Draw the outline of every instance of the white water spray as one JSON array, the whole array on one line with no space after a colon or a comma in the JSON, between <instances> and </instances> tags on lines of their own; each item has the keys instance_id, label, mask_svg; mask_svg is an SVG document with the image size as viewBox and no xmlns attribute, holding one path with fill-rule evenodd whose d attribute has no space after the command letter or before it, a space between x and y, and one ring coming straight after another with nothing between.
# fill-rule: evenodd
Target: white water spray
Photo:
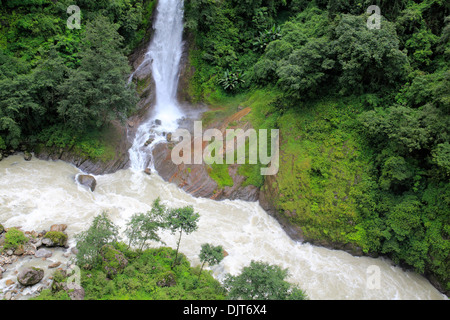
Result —
<instances>
[{"instance_id":1,"label":"white water spray","mask_svg":"<svg viewBox=\"0 0 450 320\"><path fill-rule=\"evenodd\" d=\"M182 54L183 46L182 36L183 32L183 18L184 12L183 8L184 0L160 0L158 4L154 37L149 47L144 60L137 70L151 63L152 67L152 72L155 83L156 93L156 103L148 120L140 126L136 134L132 147L129 152L130 156L131 168L136 171L141 171L150 166L154 168L151 159L151 153L154 146L159 143L165 140L165 134L175 131L178 127L178 121L184 116L179 108L176 96L178 85L179 67ZM132 74L130 81L134 78Z\"/></svg>"}]
</instances>

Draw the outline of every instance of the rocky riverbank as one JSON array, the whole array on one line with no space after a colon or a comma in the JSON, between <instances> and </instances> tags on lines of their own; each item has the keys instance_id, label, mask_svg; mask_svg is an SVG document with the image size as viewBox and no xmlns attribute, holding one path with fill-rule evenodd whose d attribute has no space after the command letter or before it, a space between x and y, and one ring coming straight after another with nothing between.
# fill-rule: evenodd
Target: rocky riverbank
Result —
<instances>
[{"instance_id":1,"label":"rocky riverbank","mask_svg":"<svg viewBox=\"0 0 450 320\"><path fill-rule=\"evenodd\" d=\"M68 225L60 224L51 225L49 230L38 231L22 231L20 227L15 227L6 229L0 224L0 281L4 281L3 291L0 291L0 299L9 300L19 300L26 299L36 294L52 285L55 271L63 272L69 274L73 268L71 260L77 252L75 247L69 247L69 239L66 230ZM82 300L84 296L82 287L74 287L68 293L72 300Z\"/></svg>"}]
</instances>

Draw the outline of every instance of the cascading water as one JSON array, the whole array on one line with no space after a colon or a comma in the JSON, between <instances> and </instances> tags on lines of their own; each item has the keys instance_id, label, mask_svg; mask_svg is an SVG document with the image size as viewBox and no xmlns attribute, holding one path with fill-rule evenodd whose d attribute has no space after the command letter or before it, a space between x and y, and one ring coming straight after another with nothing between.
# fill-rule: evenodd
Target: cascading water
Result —
<instances>
[{"instance_id":1,"label":"cascading water","mask_svg":"<svg viewBox=\"0 0 450 320\"><path fill-rule=\"evenodd\" d=\"M175 131L178 127L178 120L182 118L183 114L179 108L176 98L178 83L179 67L182 54L183 46L182 36L183 32L183 18L184 12L183 10L184 0L160 0L158 5L156 22L154 27L155 33L147 52L144 60L138 69L151 63L156 92L156 103L148 120L140 126L136 134L132 148L129 150L131 167L134 170L143 170L149 166L154 166L151 162L151 153L154 146L159 143L165 140L165 134ZM129 80L132 80L133 74Z\"/></svg>"},{"instance_id":2,"label":"cascading water","mask_svg":"<svg viewBox=\"0 0 450 320\"><path fill-rule=\"evenodd\" d=\"M96 177L97 185L95 193L77 184L74 177L82 172L72 165L59 161L43 161L35 159L27 162L19 155L9 157L0 162L0 223L7 228L19 226L24 230L47 231L52 224L66 223L71 247L75 244L74 236L88 228L93 218L105 210L122 231L133 214L150 210L154 200L159 197L169 207L193 206L200 215L199 230L183 238L180 249L194 265L200 263L198 256L203 243L222 245L229 254L220 264L212 269L215 277L222 280L227 273L237 274L253 260L263 261L289 269L291 275L289 281L298 285L305 290L311 299L446 299L425 278L392 265L389 260L363 257L358 258L341 251L335 251L295 242L288 237L278 222L264 211L259 204L240 201L217 201L194 198L155 174L148 176L135 172L145 168L150 160L149 150L140 148L150 136L156 119L161 120L161 128L157 128L157 139L162 139L162 131L170 132L177 126L176 120L181 117L175 98L179 60L181 53L182 13L183 0L159 0L155 37L149 49L147 59L153 59L153 71L157 88L157 101L154 112L146 123L141 126L130 154L132 158L132 169ZM52 272L48 267L51 263L68 261L65 250L56 248L52 257L44 260L26 256L7 268L0 278L0 300L9 292L20 289L16 284L18 271L25 267L33 266L43 268L46 274L42 283L49 283ZM176 237L166 231L160 236L168 246L176 247ZM42 284L38 284L23 291L22 300L37 292ZM370 286L373 271L378 271L379 283L376 287Z\"/></svg>"}]
</instances>

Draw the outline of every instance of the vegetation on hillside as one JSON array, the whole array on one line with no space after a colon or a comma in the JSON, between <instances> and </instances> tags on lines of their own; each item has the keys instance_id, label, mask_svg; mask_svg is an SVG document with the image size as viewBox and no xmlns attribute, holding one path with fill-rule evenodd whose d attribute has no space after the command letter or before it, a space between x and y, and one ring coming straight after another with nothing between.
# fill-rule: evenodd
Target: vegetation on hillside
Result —
<instances>
[{"instance_id":1,"label":"vegetation on hillside","mask_svg":"<svg viewBox=\"0 0 450 320\"><path fill-rule=\"evenodd\" d=\"M191 62L196 68L190 87L192 96L215 106L227 105L235 95L240 101L233 106L251 107L253 111L246 119L257 129L280 128L281 140L280 172L274 177L266 177L263 189L281 215L301 227L307 240L340 248L346 246L374 255L388 255L395 262L429 276L444 293L450 291L450 190L449 186L450 70L450 7L448 2L437 0L414 1L410 0L382 1L275 0L217 1L191 0L186 3L186 26L196 39L191 47ZM367 27L369 5L378 5L381 10L381 29L371 29ZM253 181L255 177L248 165L241 172Z\"/></svg>"},{"instance_id":2,"label":"vegetation on hillside","mask_svg":"<svg viewBox=\"0 0 450 320\"><path fill-rule=\"evenodd\" d=\"M78 281L80 286L84 291L84 299L89 300L214 300L235 299L241 297L248 299L269 300L284 300L288 299L301 300L307 299L306 293L286 281L288 271L274 265L252 261L249 267L244 268L241 275L234 276L228 275L226 287L213 277L211 272L204 270L205 264L211 267L220 263L225 258L222 246L203 244L199 253L201 266L192 267L185 255L176 250L166 247L157 248L144 246L146 241L161 242L157 231L164 229L188 233L195 230L199 216L192 207L168 208L156 199L150 212L135 215L130 219L125 233L129 243L138 247L131 247L120 240L118 227L111 221L107 213L103 213L95 217L88 229L77 236L77 253L75 262L81 270ZM54 273L51 287L42 291L34 300L70 300L70 284L76 283L73 275L58 270ZM245 289L242 285L242 280L250 284Z\"/></svg>"},{"instance_id":3,"label":"vegetation on hillside","mask_svg":"<svg viewBox=\"0 0 450 320\"><path fill-rule=\"evenodd\" d=\"M127 86L126 76L131 72L126 54L130 53L144 38L151 22L151 17L156 1L151 0L89 1L80 0L68 1L32 0L23 1L3 0L0 3L0 149L15 149L22 145L37 148L71 149L76 153L93 159L106 160L111 156L110 144L101 137L101 132L107 132L107 125L114 120L124 121L136 107L137 97L134 85ZM80 29L70 29L67 25L70 15L66 12L70 5L77 5L80 9Z\"/></svg>"}]
</instances>

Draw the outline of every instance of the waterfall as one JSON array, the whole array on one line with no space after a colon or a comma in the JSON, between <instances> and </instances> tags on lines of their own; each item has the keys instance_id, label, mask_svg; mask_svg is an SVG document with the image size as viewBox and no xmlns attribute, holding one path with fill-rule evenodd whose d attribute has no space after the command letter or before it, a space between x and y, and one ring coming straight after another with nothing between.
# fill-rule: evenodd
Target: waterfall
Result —
<instances>
[{"instance_id":1,"label":"waterfall","mask_svg":"<svg viewBox=\"0 0 450 320\"><path fill-rule=\"evenodd\" d=\"M184 116L179 107L176 97L178 85L179 69L183 48L183 42L182 38L183 32L184 0L159 0L157 10L157 18L154 26L155 32L152 40L149 46L144 60L137 70L143 66L151 63L156 92L156 103L149 117L138 129L132 146L129 152L130 158L131 168L136 171L141 171L149 167L154 168L152 161L152 150L155 145L166 140L165 135L178 129L178 121ZM134 78L132 74L130 81Z\"/></svg>"}]
</instances>

